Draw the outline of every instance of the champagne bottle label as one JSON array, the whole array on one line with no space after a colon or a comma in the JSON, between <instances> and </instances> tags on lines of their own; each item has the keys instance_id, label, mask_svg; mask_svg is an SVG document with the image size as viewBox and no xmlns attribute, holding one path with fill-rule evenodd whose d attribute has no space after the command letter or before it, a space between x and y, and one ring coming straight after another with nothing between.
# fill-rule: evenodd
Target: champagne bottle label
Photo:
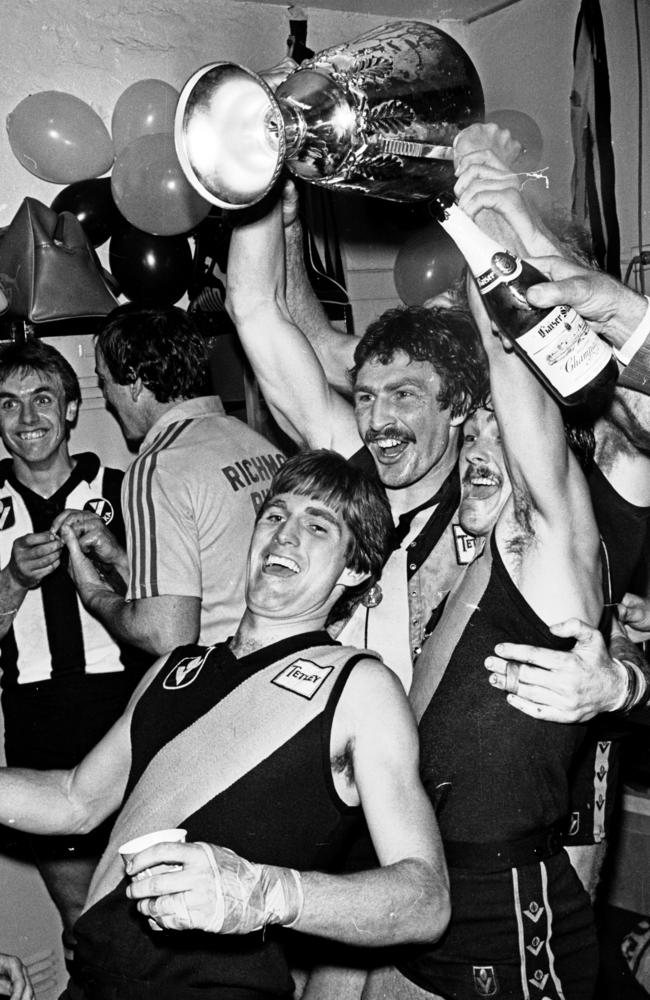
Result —
<instances>
[{"instance_id":1,"label":"champagne bottle label","mask_svg":"<svg viewBox=\"0 0 650 1000\"><path fill-rule=\"evenodd\" d=\"M611 355L610 348L601 340L584 319L569 306L558 306L546 315L543 320L518 338L518 344L563 397L568 397L590 383L609 362Z\"/></svg>"},{"instance_id":2,"label":"champagne bottle label","mask_svg":"<svg viewBox=\"0 0 650 1000\"><path fill-rule=\"evenodd\" d=\"M522 273L522 265L519 259L506 251L501 251L492 255L490 268L476 277L477 284L481 294L485 294L498 285L511 282Z\"/></svg>"}]
</instances>

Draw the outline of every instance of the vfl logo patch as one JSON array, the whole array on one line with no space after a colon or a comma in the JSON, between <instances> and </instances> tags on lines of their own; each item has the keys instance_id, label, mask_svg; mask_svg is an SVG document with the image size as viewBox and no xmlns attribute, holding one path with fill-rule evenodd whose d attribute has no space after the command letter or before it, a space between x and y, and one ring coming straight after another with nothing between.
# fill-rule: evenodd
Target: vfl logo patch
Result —
<instances>
[{"instance_id":1,"label":"vfl logo patch","mask_svg":"<svg viewBox=\"0 0 650 1000\"><path fill-rule=\"evenodd\" d=\"M106 525L110 524L114 517L114 509L111 503L104 498L100 498L92 499L86 502L83 509L91 511L95 513L103 520Z\"/></svg>"},{"instance_id":2,"label":"vfl logo patch","mask_svg":"<svg viewBox=\"0 0 650 1000\"><path fill-rule=\"evenodd\" d=\"M203 656L197 657L186 657L180 660L170 671L163 682L163 688L169 690L177 690L188 686L195 681L211 650L208 650Z\"/></svg>"},{"instance_id":3,"label":"vfl logo patch","mask_svg":"<svg viewBox=\"0 0 650 1000\"><path fill-rule=\"evenodd\" d=\"M473 966L473 972L474 990L477 995L481 997L488 997L496 995L497 991L497 981L493 966Z\"/></svg>"},{"instance_id":4,"label":"vfl logo patch","mask_svg":"<svg viewBox=\"0 0 650 1000\"><path fill-rule=\"evenodd\" d=\"M321 666L311 661L299 658L281 671L274 679L270 682L309 700L315 695L334 668L330 666Z\"/></svg>"},{"instance_id":5,"label":"vfl logo patch","mask_svg":"<svg viewBox=\"0 0 650 1000\"><path fill-rule=\"evenodd\" d=\"M470 534L466 533L458 523L453 523L452 526L454 537L457 563L460 565L466 565L472 562L477 552L477 541L476 537Z\"/></svg>"},{"instance_id":6,"label":"vfl logo patch","mask_svg":"<svg viewBox=\"0 0 650 1000\"><path fill-rule=\"evenodd\" d=\"M0 530L5 530L15 526L15 517L13 505L13 501L11 497L4 497L0 499Z\"/></svg>"}]
</instances>

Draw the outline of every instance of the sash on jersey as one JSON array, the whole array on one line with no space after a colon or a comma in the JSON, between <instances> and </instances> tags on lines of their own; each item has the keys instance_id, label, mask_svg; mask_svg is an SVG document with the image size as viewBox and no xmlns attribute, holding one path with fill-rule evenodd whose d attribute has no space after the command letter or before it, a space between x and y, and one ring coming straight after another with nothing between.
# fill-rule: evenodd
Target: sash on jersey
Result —
<instances>
[{"instance_id":1,"label":"sash on jersey","mask_svg":"<svg viewBox=\"0 0 650 1000\"><path fill-rule=\"evenodd\" d=\"M491 536L489 536L482 551L462 574L448 595L444 611L432 634L426 641L421 654L415 661L412 686L408 696L418 724L424 714L441 680L469 620L476 610L489 581L492 567Z\"/></svg>"},{"instance_id":2,"label":"sash on jersey","mask_svg":"<svg viewBox=\"0 0 650 1000\"><path fill-rule=\"evenodd\" d=\"M116 887L124 874L124 863L117 849L121 843L157 829L174 828L274 753L323 711L332 692L334 682L350 659L370 655L356 648L325 645L299 650L252 674L196 721L179 733L156 753L123 804L112 831L109 842L92 879L85 908L87 910ZM170 671L169 659L152 683L159 684ZM209 757L203 752L206 746L210 747Z\"/></svg>"}]
</instances>

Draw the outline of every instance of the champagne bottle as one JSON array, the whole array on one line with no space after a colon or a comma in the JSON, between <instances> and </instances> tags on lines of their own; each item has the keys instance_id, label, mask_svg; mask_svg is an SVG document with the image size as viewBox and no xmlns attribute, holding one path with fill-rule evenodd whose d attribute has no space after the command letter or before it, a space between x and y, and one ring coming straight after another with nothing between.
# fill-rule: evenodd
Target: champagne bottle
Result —
<instances>
[{"instance_id":1,"label":"champagne bottle","mask_svg":"<svg viewBox=\"0 0 650 1000\"><path fill-rule=\"evenodd\" d=\"M573 308L565 305L544 309L535 307L527 301L526 291L532 285L550 280L533 266L522 260L480 229L459 207L450 193L442 192L432 203L433 214L458 246L475 278L488 313L499 330L558 400L562 405L592 404L610 392L618 377L618 368L611 349Z\"/></svg>"}]
</instances>

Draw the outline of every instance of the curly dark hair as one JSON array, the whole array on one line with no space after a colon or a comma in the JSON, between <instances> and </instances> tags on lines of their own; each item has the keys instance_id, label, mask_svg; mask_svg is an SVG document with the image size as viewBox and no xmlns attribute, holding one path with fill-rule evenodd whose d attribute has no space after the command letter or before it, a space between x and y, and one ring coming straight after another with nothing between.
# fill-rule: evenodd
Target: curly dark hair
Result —
<instances>
[{"instance_id":1,"label":"curly dark hair","mask_svg":"<svg viewBox=\"0 0 650 1000\"><path fill-rule=\"evenodd\" d=\"M442 381L438 401L443 409L450 409L452 417L460 416L479 405L487 390L488 382L487 360L473 319L469 311L453 308L429 308L420 306L390 308L371 323L355 349L354 365L349 372L353 385L361 368L370 360L389 365L397 351L403 351L411 361L429 361Z\"/></svg>"},{"instance_id":2,"label":"curly dark hair","mask_svg":"<svg viewBox=\"0 0 650 1000\"><path fill-rule=\"evenodd\" d=\"M7 343L0 348L0 384L13 374L21 376L34 373L45 373L59 378L63 386L65 403L82 401L78 378L68 361L53 347L38 339L28 339L21 343Z\"/></svg>"},{"instance_id":3,"label":"curly dark hair","mask_svg":"<svg viewBox=\"0 0 650 1000\"><path fill-rule=\"evenodd\" d=\"M208 354L205 342L194 322L185 311L177 307L157 308L143 308L129 304L115 308L108 316L95 341L115 382L122 385L131 384L139 377L158 402L164 403L179 399L188 399L210 393L208 379Z\"/></svg>"},{"instance_id":4,"label":"curly dark hair","mask_svg":"<svg viewBox=\"0 0 650 1000\"><path fill-rule=\"evenodd\" d=\"M351 533L351 540L346 556L346 568L370 574L369 578L354 587L347 588L331 610L327 621L328 625L343 619L378 579L392 548L393 518L385 491L376 477L351 464L338 453L327 449L305 450L289 458L275 474L268 493L258 514L258 519L272 500L281 493L291 493L315 498L340 512Z\"/></svg>"}]
</instances>

